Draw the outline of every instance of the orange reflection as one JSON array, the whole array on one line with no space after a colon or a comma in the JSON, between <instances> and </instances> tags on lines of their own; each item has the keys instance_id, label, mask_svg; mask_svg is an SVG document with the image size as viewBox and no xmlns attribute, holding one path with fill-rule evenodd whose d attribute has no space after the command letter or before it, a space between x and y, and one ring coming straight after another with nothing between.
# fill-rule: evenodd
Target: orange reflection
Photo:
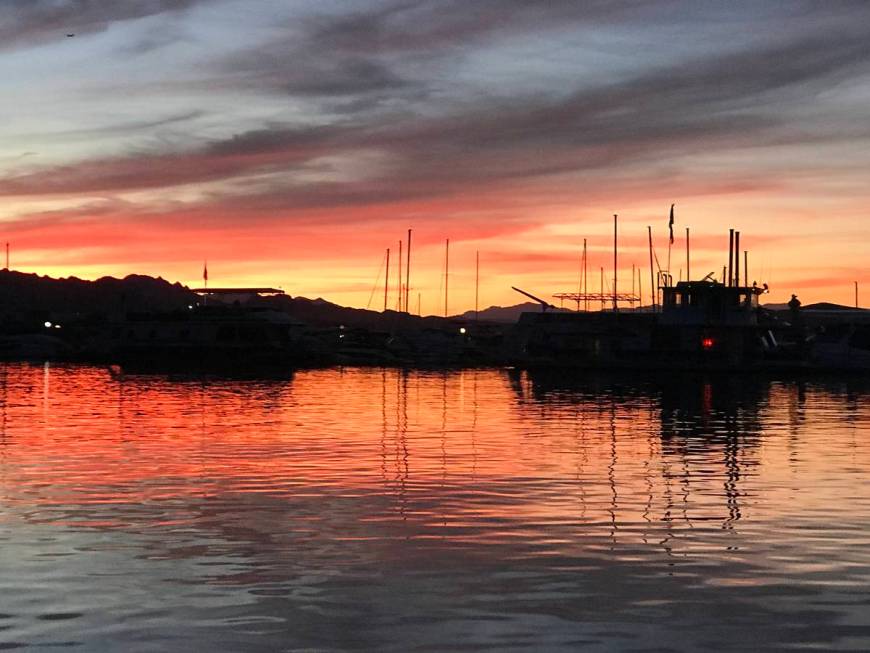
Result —
<instances>
[{"instance_id":1,"label":"orange reflection","mask_svg":"<svg viewBox=\"0 0 870 653\"><path fill-rule=\"evenodd\" d=\"M398 528L409 537L488 541L534 537L554 547L579 545L578 536L589 536L602 547L644 543L668 550L690 546L689 532L711 527L734 532L744 520L818 510L836 500L837 487L818 482L844 465L870 465L870 452L852 440L813 438L813 429L828 434L829 423L810 423L796 402L823 411L841 411L843 395L820 386L790 385L741 379L660 385L660 381L595 379L571 382L553 376L491 370L443 372L349 369L298 372L292 380L169 380L156 377L114 378L101 368L4 365L2 375L2 413L0 417L0 490L3 504L32 522L94 528L180 528L208 521L208 504L230 500L251 510L238 519L259 519L258 505L280 506L285 519L301 520L310 528L339 514L356 525L343 536L362 540ZM853 405L849 423L867 424L868 409ZM831 449L849 458L831 459ZM814 490L796 493L796 485Z\"/></svg>"}]
</instances>

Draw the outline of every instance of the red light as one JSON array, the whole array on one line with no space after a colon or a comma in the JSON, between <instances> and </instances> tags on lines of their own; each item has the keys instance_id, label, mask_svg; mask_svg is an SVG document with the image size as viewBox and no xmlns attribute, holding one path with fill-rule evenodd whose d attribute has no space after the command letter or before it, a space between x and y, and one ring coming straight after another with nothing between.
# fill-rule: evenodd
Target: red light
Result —
<instances>
[{"instance_id":1,"label":"red light","mask_svg":"<svg viewBox=\"0 0 870 653\"><path fill-rule=\"evenodd\" d=\"M706 337L702 339L702 346L705 350L709 350L713 348L715 344L714 338Z\"/></svg>"}]
</instances>

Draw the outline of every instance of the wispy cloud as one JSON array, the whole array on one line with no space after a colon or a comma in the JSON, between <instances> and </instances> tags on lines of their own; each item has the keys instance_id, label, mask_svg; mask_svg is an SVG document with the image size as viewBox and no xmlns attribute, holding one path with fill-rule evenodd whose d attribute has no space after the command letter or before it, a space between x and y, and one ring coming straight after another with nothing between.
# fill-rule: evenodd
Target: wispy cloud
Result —
<instances>
[{"instance_id":1,"label":"wispy cloud","mask_svg":"<svg viewBox=\"0 0 870 653\"><path fill-rule=\"evenodd\" d=\"M0 178L0 196L11 202L68 201L73 222L115 220L171 232L182 222L242 233L247 226L354 225L377 234L401 221L434 226L447 224L470 237L522 233L577 205L635 201L639 198L725 196L753 193L782 198L804 171L816 178L857 174L867 163L856 144L870 140L870 127L863 118L870 80L870 4L844 2L793 4L653 1L527 3L519 0L392 0L339 4L261 3L270 20L260 19L235 0L134 0L122 3L35 0L6 2L0 10L0 37L6 49L38 46L68 32L88 35L150 16L172 17L172 28L160 33L139 30L121 59L92 72L76 72L102 94L83 98L80 108L123 105L124 116L101 120L56 120L44 129L60 155L8 161ZM22 226L63 216L16 208ZM503 261L531 265L532 253L504 254ZM182 54L165 54L175 41L188 43ZM136 91L129 99L106 93L110 88ZM110 144L76 150L77 139Z\"/></svg>"}]
</instances>

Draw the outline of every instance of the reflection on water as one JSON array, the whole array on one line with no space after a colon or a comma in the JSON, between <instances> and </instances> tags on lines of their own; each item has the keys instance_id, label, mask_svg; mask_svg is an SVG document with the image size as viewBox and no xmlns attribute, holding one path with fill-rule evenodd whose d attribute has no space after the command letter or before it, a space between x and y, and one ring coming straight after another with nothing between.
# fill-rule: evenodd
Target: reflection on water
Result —
<instances>
[{"instance_id":1,"label":"reflection on water","mask_svg":"<svg viewBox=\"0 0 870 653\"><path fill-rule=\"evenodd\" d=\"M868 385L858 382L765 381L748 377L580 378L480 370L441 373L364 370L309 370L283 380L201 380L142 377L115 378L100 368L8 365L0 373L0 648L68 645L87 650L293 650L528 649L651 650L834 648L870 649L870 492L864 482L870 469Z\"/></svg>"}]
</instances>

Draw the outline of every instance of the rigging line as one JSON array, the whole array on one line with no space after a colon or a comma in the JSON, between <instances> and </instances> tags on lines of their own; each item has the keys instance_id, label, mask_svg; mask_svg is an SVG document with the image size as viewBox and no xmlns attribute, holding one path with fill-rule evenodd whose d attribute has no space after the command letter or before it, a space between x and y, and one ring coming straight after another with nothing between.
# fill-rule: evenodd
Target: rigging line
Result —
<instances>
[{"instance_id":1,"label":"rigging line","mask_svg":"<svg viewBox=\"0 0 870 653\"><path fill-rule=\"evenodd\" d=\"M382 258L380 266L378 270L377 276L375 281L368 301L366 306L366 310L369 309L375 293L380 287L380 277L384 267L386 259L386 251Z\"/></svg>"}]
</instances>

